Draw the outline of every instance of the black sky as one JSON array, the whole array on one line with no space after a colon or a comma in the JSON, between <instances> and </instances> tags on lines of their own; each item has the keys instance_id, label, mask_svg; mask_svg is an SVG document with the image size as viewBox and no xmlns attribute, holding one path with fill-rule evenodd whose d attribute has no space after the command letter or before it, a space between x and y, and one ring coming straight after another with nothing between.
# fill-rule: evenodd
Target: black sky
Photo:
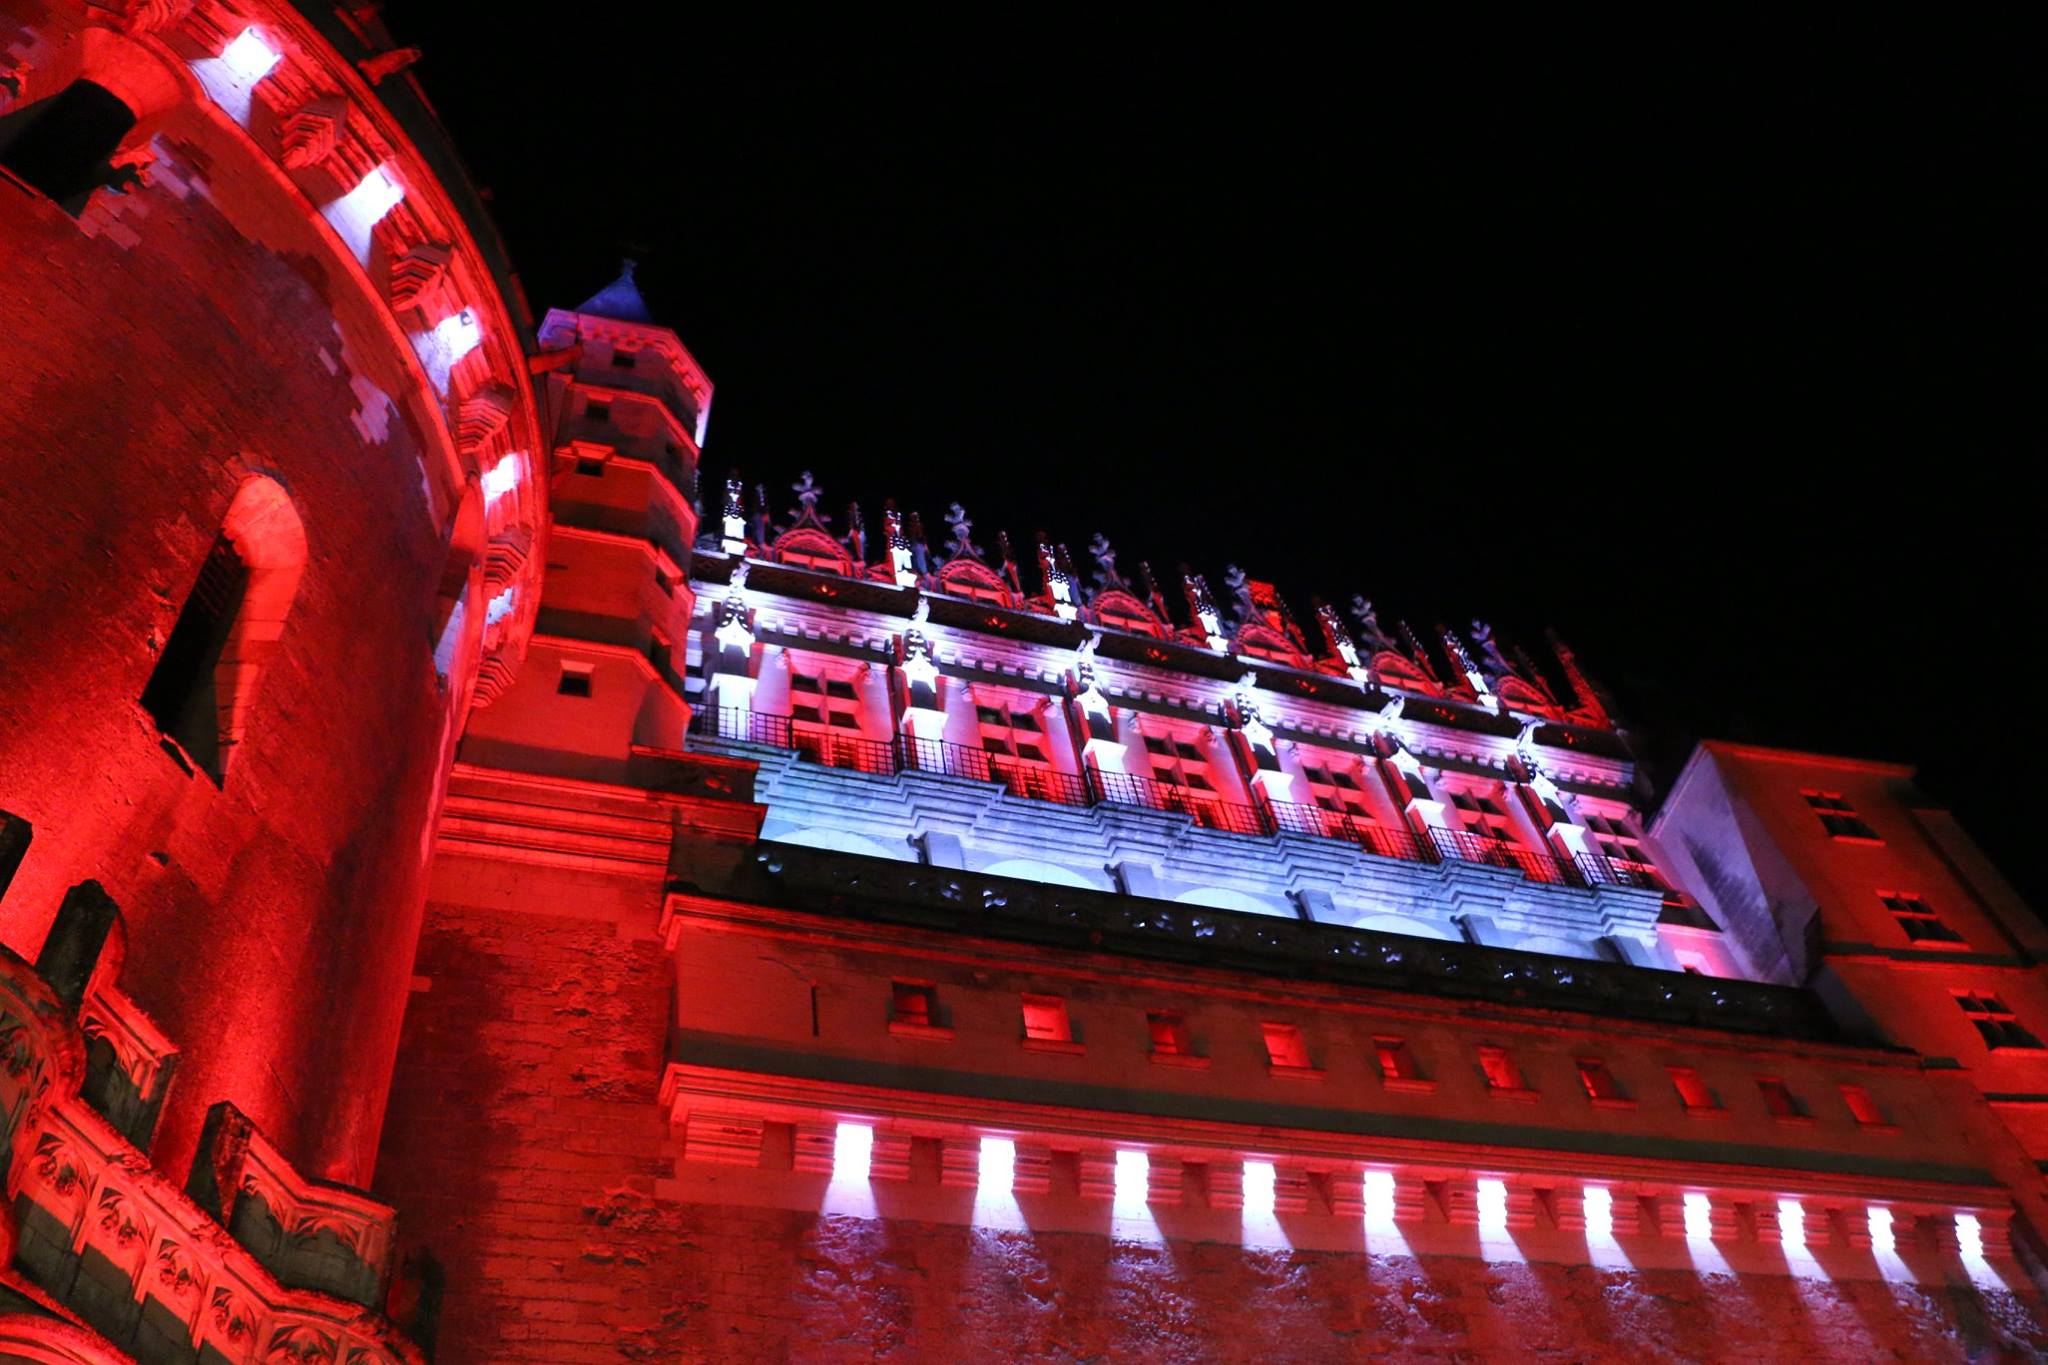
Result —
<instances>
[{"instance_id":1,"label":"black sky","mask_svg":"<svg viewBox=\"0 0 2048 1365\"><path fill-rule=\"evenodd\" d=\"M492 203L535 308L575 305L635 254L645 292L718 383L704 465L782 488L813 468L832 508L894 496L930 521L959 499L984 543L1044 527L1077 549L1100 528L1132 559L1275 579L1295 604L1360 592L1421 627L1483 616L1531 645L1553 624L1657 739L1663 777L1699 735L1912 761L2038 906L2048 883L2035 859L2036 761L2048 739L2034 654L2039 631L2044 119L2020 33L1626 30L1350 35L1321 22L1265 32L1239 23L1208 38L1100 32L1072 18L978 10L973 27L725 35L690 8L669 22L607 9L605 25L393 0L387 22L426 54L416 71Z\"/></svg>"}]
</instances>

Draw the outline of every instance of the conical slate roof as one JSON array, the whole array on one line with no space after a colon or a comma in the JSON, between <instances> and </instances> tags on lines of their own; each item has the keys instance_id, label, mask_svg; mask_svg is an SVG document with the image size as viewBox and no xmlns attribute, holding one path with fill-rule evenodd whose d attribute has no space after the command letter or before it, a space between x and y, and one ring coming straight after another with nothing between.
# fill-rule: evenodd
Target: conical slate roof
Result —
<instances>
[{"instance_id":1,"label":"conical slate roof","mask_svg":"<svg viewBox=\"0 0 2048 1365\"><path fill-rule=\"evenodd\" d=\"M636 262L630 258L623 261L620 276L581 304L576 311L583 314L636 323L653 323L653 318L634 280Z\"/></svg>"}]
</instances>

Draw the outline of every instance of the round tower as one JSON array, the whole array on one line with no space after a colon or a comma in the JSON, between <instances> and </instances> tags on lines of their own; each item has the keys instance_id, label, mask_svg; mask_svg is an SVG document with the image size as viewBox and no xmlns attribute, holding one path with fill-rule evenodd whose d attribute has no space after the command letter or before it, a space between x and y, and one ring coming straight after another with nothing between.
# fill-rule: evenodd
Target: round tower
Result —
<instances>
[{"instance_id":1,"label":"round tower","mask_svg":"<svg viewBox=\"0 0 2048 1365\"><path fill-rule=\"evenodd\" d=\"M495 241L398 52L336 13L263 0L135 0L111 5L49 0L0 15L0 411L0 750L0 941L33 960L70 888L96 881L120 912L127 944L117 983L180 1053L150 1144L157 1168L182 1179L210 1106L229 1101L307 1174L366 1184L411 973L433 831L451 757L470 711L503 689L532 629L545 520L542 437L524 357L528 320Z\"/></svg>"}]
</instances>

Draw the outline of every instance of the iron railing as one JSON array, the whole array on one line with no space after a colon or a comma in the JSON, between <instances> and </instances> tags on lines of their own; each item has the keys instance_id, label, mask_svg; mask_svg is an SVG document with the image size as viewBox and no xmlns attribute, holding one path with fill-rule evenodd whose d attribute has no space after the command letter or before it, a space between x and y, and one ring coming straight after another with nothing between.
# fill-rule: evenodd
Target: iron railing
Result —
<instances>
[{"instance_id":1,"label":"iron railing","mask_svg":"<svg viewBox=\"0 0 2048 1365\"><path fill-rule=\"evenodd\" d=\"M1213 792L1139 776L1090 769L1078 774L957 743L900 735L880 741L830 727L741 708L706 708L694 712L690 733L781 748L822 766L877 775L920 772L998 783L1011 796L1073 807L1117 804L1187 814L1201 828L1253 836L1293 835L1347 841L1376 856L1419 863L1465 862L1514 870L1532 881L1584 888L1604 883L1662 890L1656 878L1645 870L1592 853L1569 857L1466 831L1429 827L1425 836L1406 829L1390 829L1363 818L1314 806L1266 800L1253 804L1226 801Z\"/></svg>"}]
</instances>

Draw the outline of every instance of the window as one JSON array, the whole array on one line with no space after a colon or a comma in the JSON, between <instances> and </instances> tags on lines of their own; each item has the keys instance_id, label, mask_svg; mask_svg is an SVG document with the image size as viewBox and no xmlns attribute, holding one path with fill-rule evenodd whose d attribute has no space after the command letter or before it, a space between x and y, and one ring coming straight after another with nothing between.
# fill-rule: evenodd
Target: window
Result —
<instances>
[{"instance_id":1,"label":"window","mask_svg":"<svg viewBox=\"0 0 2048 1365\"><path fill-rule=\"evenodd\" d=\"M1908 940L1915 943L1928 942L1964 944L1963 937L1943 922L1926 902L1916 895L1880 891L1879 897L1893 916Z\"/></svg>"},{"instance_id":2,"label":"window","mask_svg":"<svg viewBox=\"0 0 2048 1365\"><path fill-rule=\"evenodd\" d=\"M1479 837L1499 842L1513 843L1514 837L1508 815L1496 799L1469 792L1453 790L1449 794L1450 803L1460 812L1461 823L1468 832Z\"/></svg>"},{"instance_id":3,"label":"window","mask_svg":"<svg viewBox=\"0 0 2048 1365\"><path fill-rule=\"evenodd\" d=\"M1498 1093L1528 1094L1528 1088L1523 1074L1504 1048L1496 1046L1481 1046L1478 1050L1479 1064L1490 1091Z\"/></svg>"},{"instance_id":4,"label":"window","mask_svg":"<svg viewBox=\"0 0 2048 1365\"><path fill-rule=\"evenodd\" d=\"M0 896L4 896L8 886L26 856L32 834L32 828L29 821L10 812L0 810Z\"/></svg>"},{"instance_id":5,"label":"window","mask_svg":"<svg viewBox=\"0 0 2048 1365\"><path fill-rule=\"evenodd\" d=\"M1599 1059L1581 1058L1575 1063L1582 1086L1593 1104L1600 1107L1634 1108L1636 1103L1625 1094L1605 1063Z\"/></svg>"},{"instance_id":6,"label":"window","mask_svg":"<svg viewBox=\"0 0 2048 1365\"><path fill-rule=\"evenodd\" d=\"M587 403L585 409L585 418L594 423L600 423L609 422L611 415L611 402L594 400Z\"/></svg>"},{"instance_id":7,"label":"window","mask_svg":"<svg viewBox=\"0 0 2048 1365\"><path fill-rule=\"evenodd\" d=\"M1833 838L1882 842L1874 830L1858 817L1854 807L1838 793L1809 790L1802 793L1809 807L1816 813L1828 834Z\"/></svg>"},{"instance_id":8,"label":"window","mask_svg":"<svg viewBox=\"0 0 2048 1365\"><path fill-rule=\"evenodd\" d=\"M1987 1047L1994 1050L2009 1048L2037 1049L2043 1046L2039 1038L2019 1024L2013 1012L1995 995L1958 991L1954 996L1959 1007L1975 1026Z\"/></svg>"},{"instance_id":9,"label":"window","mask_svg":"<svg viewBox=\"0 0 2048 1365\"><path fill-rule=\"evenodd\" d=\"M978 702L976 708L983 750L993 755L1039 765L1048 764L1044 727L1035 708L1002 700Z\"/></svg>"},{"instance_id":10,"label":"window","mask_svg":"<svg viewBox=\"0 0 2048 1365\"><path fill-rule=\"evenodd\" d=\"M223 653L248 587L249 570L225 532L215 538L140 699L164 736L175 741L184 754L219 781L223 764L220 740L218 682Z\"/></svg>"},{"instance_id":11,"label":"window","mask_svg":"<svg viewBox=\"0 0 2048 1365\"><path fill-rule=\"evenodd\" d=\"M1759 1078L1756 1083L1768 1114L1782 1120L1802 1120L1807 1118L1805 1111L1783 1081L1777 1078Z\"/></svg>"},{"instance_id":12,"label":"window","mask_svg":"<svg viewBox=\"0 0 2048 1365\"><path fill-rule=\"evenodd\" d=\"M1642 845L1638 834L1624 817L1589 814L1584 817L1584 824L1593 837L1598 850L1615 869L1629 876L1629 881L1659 889L1669 889Z\"/></svg>"},{"instance_id":13,"label":"window","mask_svg":"<svg viewBox=\"0 0 2048 1365\"><path fill-rule=\"evenodd\" d=\"M929 1038L951 1038L954 1031L942 1023L935 987L927 983L900 981L891 982L892 1003L889 1030L893 1035Z\"/></svg>"},{"instance_id":14,"label":"window","mask_svg":"<svg viewBox=\"0 0 2048 1365\"><path fill-rule=\"evenodd\" d=\"M1396 1091L1434 1091L1435 1081L1423 1078L1415 1058L1403 1039L1377 1036L1374 1040L1375 1057L1384 1089Z\"/></svg>"},{"instance_id":15,"label":"window","mask_svg":"<svg viewBox=\"0 0 2048 1365\"><path fill-rule=\"evenodd\" d=\"M1410 802L1434 800L1434 796L1426 780L1419 771L1405 769L1395 764L1393 769Z\"/></svg>"},{"instance_id":16,"label":"window","mask_svg":"<svg viewBox=\"0 0 2048 1365\"><path fill-rule=\"evenodd\" d=\"M1020 997L1025 1046L1034 1050L1068 1052L1078 1052L1082 1049L1073 1037L1066 1001L1060 996L1027 993Z\"/></svg>"},{"instance_id":17,"label":"window","mask_svg":"<svg viewBox=\"0 0 2048 1365\"><path fill-rule=\"evenodd\" d=\"M1325 814L1339 818L1328 823L1339 825L1347 819L1357 824L1368 825L1372 823L1371 811L1361 782L1353 766L1333 757L1319 755L1302 761L1303 775L1307 782L1312 803Z\"/></svg>"},{"instance_id":18,"label":"window","mask_svg":"<svg viewBox=\"0 0 2048 1365\"><path fill-rule=\"evenodd\" d=\"M137 121L132 110L106 88L91 81L76 80L57 93L0 119L0 165L21 183L45 196L73 218L81 215L93 192L113 182L116 174L110 162Z\"/></svg>"},{"instance_id":19,"label":"window","mask_svg":"<svg viewBox=\"0 0 2048 1365\"><path fill-rule=\"evenodd\" d=\"M232 748L242 740L263 667L282 635L306 559L306 538L296 510L282 486L263 476L251 476L238 489L140 699L180 762L203 771L216 783L223 782Z\"/></svg>"},{"instance_id":20,"label":"window","mask_svg":"<svg viewBox=\"0 0 2048 1365\"><path fill-rule=\"evenodd\" d=\"M1885 1118L1883 1112L1865 1087L1853 1084L1843 1083L1838 1087L1845 1104L1858 1124L1865 1127L1884 1128L1892 1127Z\"/></svg>"},{"instance_id":21,"label":"window","mask_svg":"<svg viewBox=\"0 0 2048 1365\"><path fill-rule=\"evenodd\" d=\"M608 461L602 458L579 457L576 462L576 472L581 476L602 477L606 471Z\"/></svg>"},{"instance_id":22,"label":"window","mask_svg":"<svg viewBox=\"0 0 2048 1365\"><path fill-rule=\"evenodd\" d=\"M1189 1033L1184 1016L1178 1013L1152 1011L1147 1014L1152 1051L1156 1054L1179 1056L1188 1055L1191 1051Z\"/></svg>"},{"instance_id":23,"label":"window","mask_svg":"<svg viewBox=\"0 0 2048 1365\"><path fill-rule=\"evenodd\" d=\"M579 698L592 697L593 667L588 664L564 662L558 685L558 694Z\"/></svg>"},{"instance_id":24,"label":"window","mask_svg":"<svg viewBox=\"0 0 2048 1365\"><path fill-rule=\"evenodd\" d=\"M793 669L791 679L791 716L796 721L859 734L859 690L851 678L805 673Z\"/></svg>"},{"instance_id":25,"label":"window","mask_svg":"<svg viewBox=\"0 0 2048 1365\"><path fill-rule=\"evenodd\" d=\"M1669 1066L1667 1070L1684 1109L1689 1114L1720 1114L1726 1112L1715 1093L1703 1080L1696 1068L1685 1066Z\"/></svg>"},{"instance_id":26,"label":"window","mask_svg":"<svg viewBox=\"0 0 2048 1365\"><path fill-rule=\"evenodd\" d=\"M1310 1060L1300 1028L1296 1025L1268 1022L1261 1025L1264 1040L1272 1068L1280 1071L1303 1072L1311 1070Z\"/></svg>"},{"instance_id":27,"label":"window","mask_svg":"<svg viewBox=\"0 0 2048 1365\"><path fill-rule=\"evenodd\" d=\"M637 352L629 349L614 348L611 358L611 363L614 368L629 370L635 368L637 361Z\"/></svg>"},{"instance_id":28,"label":"window","mask_svg":"<svg viewBox=\"0 0 2048 1365\"><path fill-rule=\"evenodd\" d=\"M1149 734L1144 739L1155 780L1190 793L1213 795L1216 789L1210 779L1208 761L1201 747L1187 737ZM1200 804L1191 796L1169 801L1170 808L1195 810Z\"/></svg>"}]
</instances>

